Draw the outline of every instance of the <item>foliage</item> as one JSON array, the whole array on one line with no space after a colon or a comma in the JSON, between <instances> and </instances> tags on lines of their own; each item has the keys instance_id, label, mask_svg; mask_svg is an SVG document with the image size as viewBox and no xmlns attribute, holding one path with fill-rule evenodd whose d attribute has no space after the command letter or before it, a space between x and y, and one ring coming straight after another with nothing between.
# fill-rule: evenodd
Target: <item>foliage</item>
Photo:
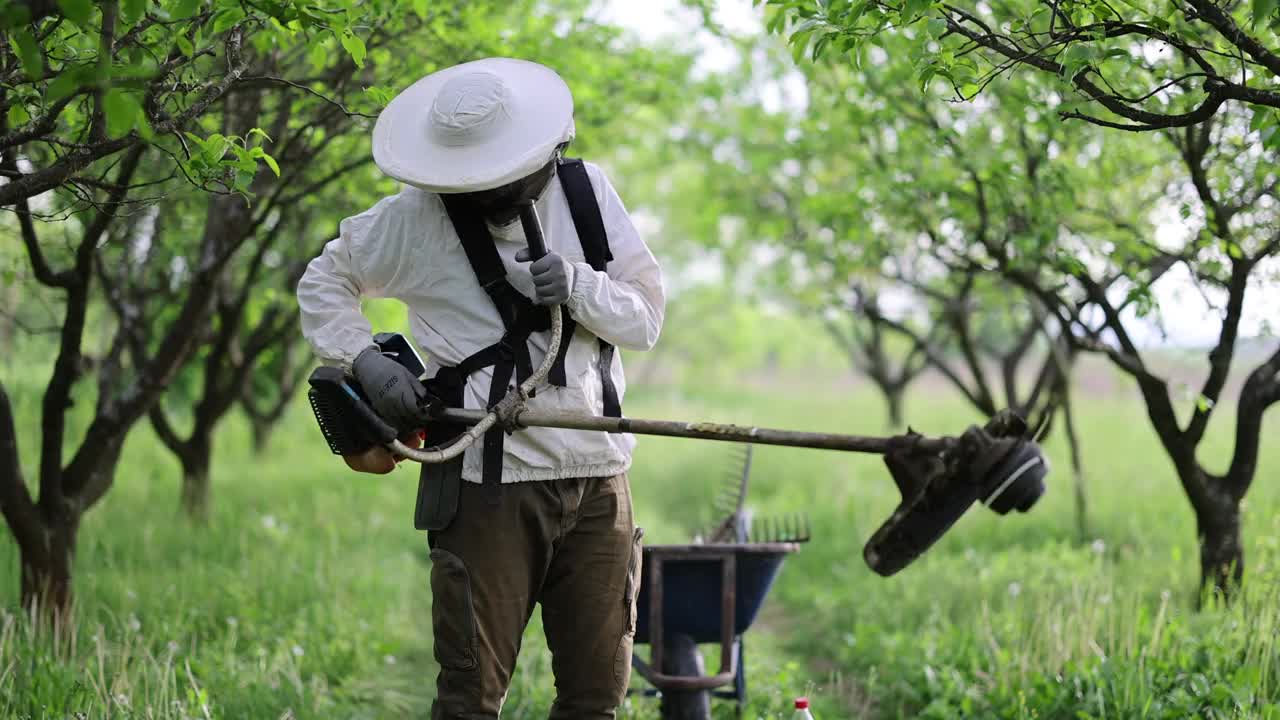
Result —
<instances>
[{"instance_id":1,"label":"foliage","mask_svg":"<svg viewBox=\"0 0 1280 720\"><path fill-rule=\"evenodd\" d=\"M279 170L253 126L223 129L201 121L232 88L255 82L284 87L294 84L322 96L333 91L322 75L279 76L277 68L301 69L308 64L318 71L334 57L345 57L357 67L364 67L368 28L380 28L396 13L393 1L321 3L306 1L245 4L228 0L187 0L159 3L142 0L95 2L75 0L53 3L6 0L2 7L4 40L0 48L0 88L5 120L0 149L7 154L20 149L33 170L14 173L0 194L1 206L56 188L92 186L93 177L84 172L97 162L139 145L152 145L170 156L163 173L181 174L201 186L246 191L259 164Z\"/></svg>"},{"instance_id":2,"label":"foliage","mask_svg":"<svg viewBox=\"0 0 1280 720\"><path fill-rule=\"evenodd\" d=\"M1276 43L1280 7L1272 0L1260 0L1222 5L1206 0L1174 4L1145 0L1112 4L1103 0L1023 0L998 4L970 1L949 4L930 0L766 0L775 10L770 28L787 32L796 56L835 57L862 65L887 34L904 41L919 84L942 78L958 99L971 99L992 83L1001 84L1015 71L1029 72L1049 82L1062 103L1058 113L1098 124L1130 130L1149 130L1198 124L1236 103L1252 109L1271 146L1280 144L1276 134L1280 96L1274 85L1280 73L1280 47Z\"/></svg>"}]
</instances>

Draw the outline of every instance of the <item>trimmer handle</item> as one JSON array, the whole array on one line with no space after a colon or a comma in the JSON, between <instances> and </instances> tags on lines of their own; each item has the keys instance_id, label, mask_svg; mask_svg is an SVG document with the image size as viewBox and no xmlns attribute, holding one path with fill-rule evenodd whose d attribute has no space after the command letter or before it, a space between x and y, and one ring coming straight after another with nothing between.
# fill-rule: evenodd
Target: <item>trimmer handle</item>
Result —
<instances>
[{"instance_id":1,"label":"trimmer handle","mask_svg":"<svg viewBox=\"0 0 1280 720\"><path fill-rule=\"evenodd\" d=\"M531 261L536 261L547 254L545 241L535 204L530 201L521 206L519 215L528 246Z\"/></svg>"}]
</instances>

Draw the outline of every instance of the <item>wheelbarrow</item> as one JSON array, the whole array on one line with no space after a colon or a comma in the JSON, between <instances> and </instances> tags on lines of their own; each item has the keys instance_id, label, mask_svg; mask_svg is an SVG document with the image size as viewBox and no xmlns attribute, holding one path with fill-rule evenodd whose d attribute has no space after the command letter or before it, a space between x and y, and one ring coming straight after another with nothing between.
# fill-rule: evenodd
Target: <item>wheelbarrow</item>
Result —
<instances>
[{"instance_id":1,"label":"wheelbarrow","mask_svg":"<svg viewBox=\"0 0 1280 720\"><path fill-rule=\"evenodd\" d=\"M733 473L717 499L717 509L725 518L711 531L695 534L695 544L645 546L638 599L635 645L649 644L649 660L644 659L638 649L633 651L632 666L653 688L637 691L646 696L661 695L663 720L708 720L711 697L733 699L740 715L746 696L743 637L755 621L786 557L810 539L809 523L804 515L753 522L745 504L749 483L753 447L746 445L739 472ZM720 663L716 674L705 674L697 645L719 643Z\"/></svg>"},{"instance_id":2,"label":"wheelbarrow","mask_svg":"<svg viewBox=\"0 0 1280 720\"><path fill-rule=\"evenodd\" d=\"M632 666L654 688L640 691L644 695L661 695L664 720L702 720L709 717L710 696L734 700L739 714L746 699L745 667L742 638L755 620L786 556L800 549L799 542L774 542L770 543L730 543L651 546L644 548L641 586L638 594L635 644L649 644L649 660L644 660L638 650L633 653ZM719 643L720 663L717 673L704 676L697 644Z\"/></svg>"}]
</instances>

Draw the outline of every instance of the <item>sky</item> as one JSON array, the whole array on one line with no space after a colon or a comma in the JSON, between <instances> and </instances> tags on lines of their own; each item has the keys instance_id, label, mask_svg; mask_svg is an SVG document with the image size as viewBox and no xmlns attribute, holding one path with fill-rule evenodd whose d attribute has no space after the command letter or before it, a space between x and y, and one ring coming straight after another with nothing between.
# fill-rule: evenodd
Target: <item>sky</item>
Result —
<instances>
[{"instance_id":1,"label":"sky","mask_svg":"<svg viewBox=\"0 0 1280 720\"><path fill-rule=\"evenodd\" d=\"M1213 343L1221 326L1218 309L1210 305L1192 282L1185 267L1178 266L1152 287L1162 311L1158 323L1133 323L1135 339L1142 346L1162 345L1203 346ZM690 37L689 28L701 25L697 14L680 6L679 0L607 0L600 17L629 28L643 38L652 39L675 37L695 44L703 54L697 68L704 72L721 71L733 66L736 60L735 51L709 33L699 30ZM1247 296L1241 331L1243 337L1280 334L1280 285L1255 283ZM754 6L751 0L719 0L714 17L726 29L735 33L763 33L762 8ZM1162 213L1157 230L1158 239L1172 242L1188 233L1188 229L1174 213ZM804 97L802 82L797 78L790 87L764 89L761 94L764 105L785 103L790 99ZM1270 267L1273 275L1280 264L1273 258Z\"/></svg>"}]
</instances>

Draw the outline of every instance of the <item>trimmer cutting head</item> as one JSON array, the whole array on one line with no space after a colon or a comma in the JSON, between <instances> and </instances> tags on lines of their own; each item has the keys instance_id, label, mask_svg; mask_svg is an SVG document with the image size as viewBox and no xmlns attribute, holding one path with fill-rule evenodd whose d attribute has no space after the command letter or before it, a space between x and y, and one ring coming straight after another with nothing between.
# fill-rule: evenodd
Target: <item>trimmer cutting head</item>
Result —
<instances>
[{"instance_id":1,"label":"trimmer cutting head","mask_svg":"<svg viewBox=\"0 0 1280 720\"><path fill-rule=\"evenodd\" d=\"M903 437L900 446L885 454L885 461L903 497L902 502L887 521L874 533L864 548L864 559L873 570L883 576L893 575L915 560L937 541L976 502L981 502L999 514L1028 511L1044 493L1049 466L1039 448L1030 438L1025 423L1015 415L1003 414L995 417L984 427L971 426L948 450L941 453L921 451L916 441L923 437L913 432Z\"/></svg>"}]
</instances>

